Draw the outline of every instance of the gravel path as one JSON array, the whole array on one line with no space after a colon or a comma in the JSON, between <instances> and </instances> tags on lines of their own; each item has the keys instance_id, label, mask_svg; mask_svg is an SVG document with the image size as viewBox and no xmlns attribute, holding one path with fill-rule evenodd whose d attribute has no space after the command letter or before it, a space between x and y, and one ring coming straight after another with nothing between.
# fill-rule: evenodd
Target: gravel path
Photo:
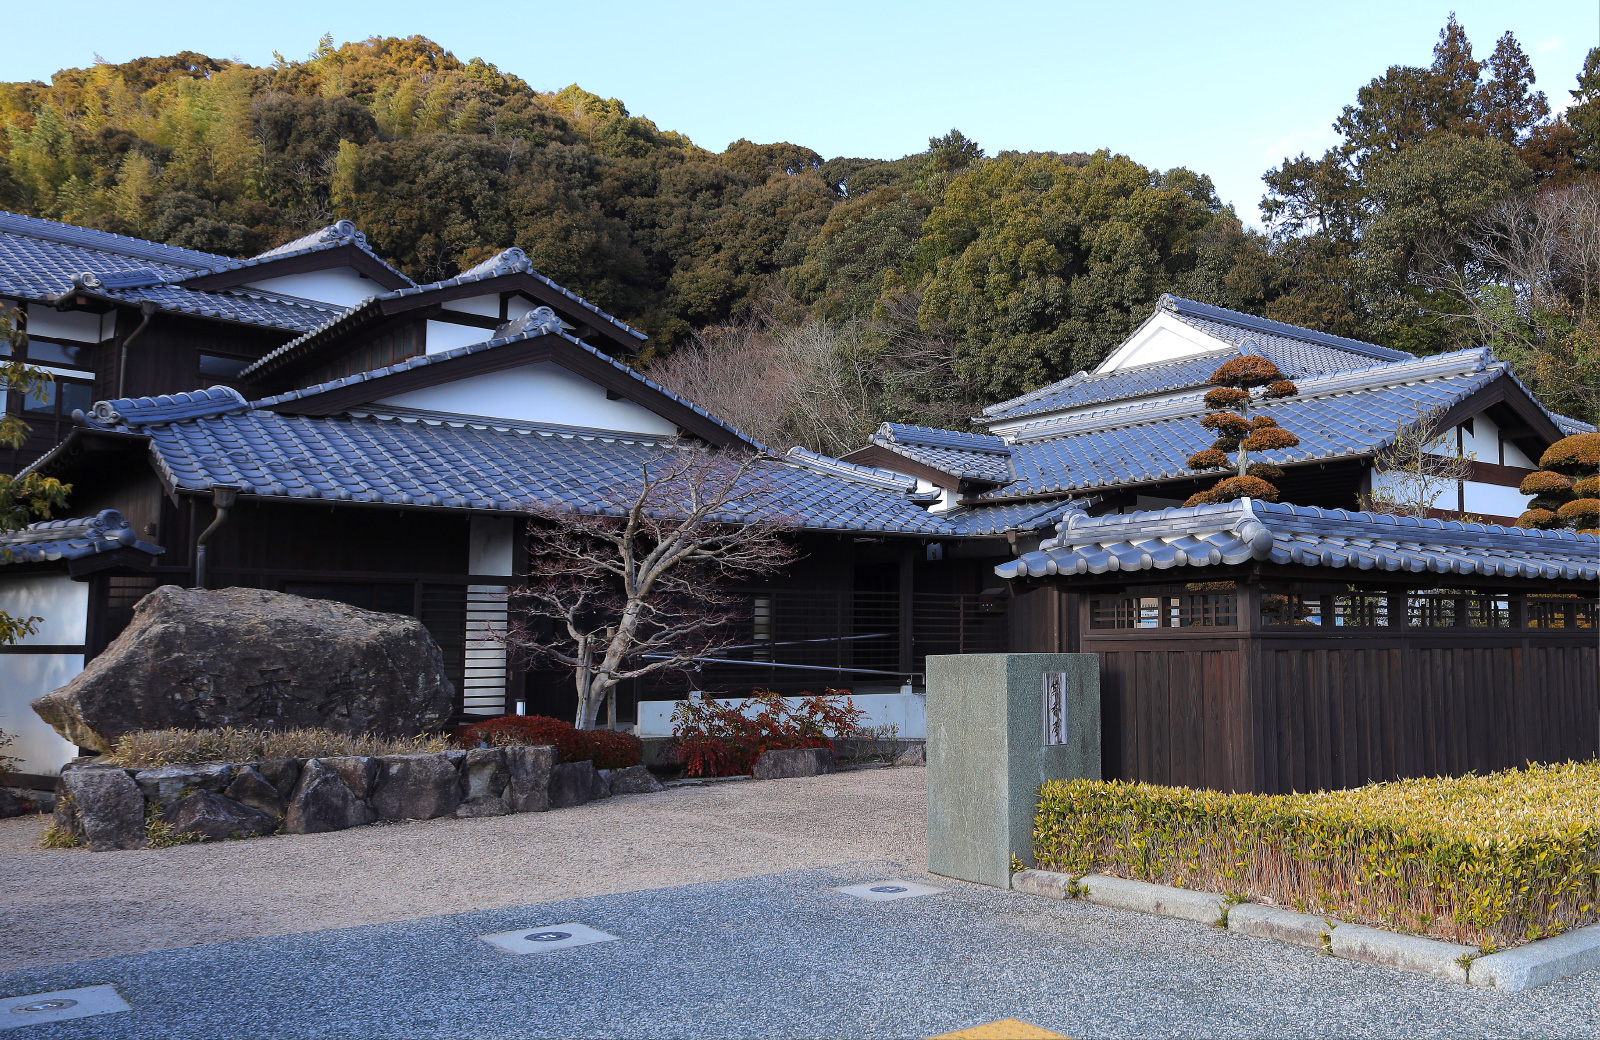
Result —
<instances>
[{"instance_id":1,"label":"gravel path","mask_svg":"<svg viewBox=\"0 0 1600 1040\"><path fill-rule=\"evenodd\" d=\"M0 970L248 938L336 928L878 859L925 865L925 770L902 767L779 781L743 781L614 798L572 809L476 820L440 820L148 850L104 853L36 848L44 824L36 818L0 820Z\"/></svg>"},{"instance_id":2,"label":"gravel path","mask_svg":"<svg viewBox=\"0 0 1600 1040\"><path fill-rule=\"evenodd\" d=\"M858 864L322 932L280 936L0 974L0 993L15 995L110 983L132 1006L131 1012L16 1030L15 1037L534 1037L926 1037L1010 1016L1073 1037L1501 1037L1593 1037L1597 980L1593 972L1521 994L1500 994L1327 957L1310 950L1235 935L1197 924L934 879L891 862ZM477 939L482 934L575 922L609 932L618 941L516 957ZM929 883L946 891L892 902L866 902L832 891L833 887L894 877Z\"/></svg>"}]
</instances>

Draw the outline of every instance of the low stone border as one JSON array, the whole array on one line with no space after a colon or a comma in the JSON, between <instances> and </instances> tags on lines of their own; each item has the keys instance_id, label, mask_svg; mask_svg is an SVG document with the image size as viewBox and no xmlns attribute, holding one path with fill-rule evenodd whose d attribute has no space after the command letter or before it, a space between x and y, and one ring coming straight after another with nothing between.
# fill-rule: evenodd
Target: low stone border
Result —
<instances>
[{"instance_id":1,"label":"low stone border","mask_svg":"<svg viewBox=\"0 0 1600 1040\"><path fill-rule=\"evenodd\" d=\"M1315 949L1333 956L1424 974L1451 981L1509 992L1521 991L1600 966L1600 925L1591 925L1495 954L1480 954L1478 948L1338 921L1259 904L1229 902L1225 896L1101 875L1076 878L1061 873L1028 869L1012 875L1013 890L1056 899L1078 898L1100 905L1161 915L1217 926L1242 935L1276 940Z\"/></svg>"},{"instance_id":2,"label":"low stone border","mask_svg":"<svg viewBox=\"0 0 1600 1040\"><path fill-rule=\"evenodd\" d=\"M78 840L97 852L192 840L250 837L274 833L320 833L386 821L494 816L574 806L611 796L664 790L643 764L614 771L596 769L591 761L557 764L554 746L517 746L426 753L174 765L137 770L83 761L66 767L59 778L54 818L57 840Z\"/></svg>"}]
</instances>

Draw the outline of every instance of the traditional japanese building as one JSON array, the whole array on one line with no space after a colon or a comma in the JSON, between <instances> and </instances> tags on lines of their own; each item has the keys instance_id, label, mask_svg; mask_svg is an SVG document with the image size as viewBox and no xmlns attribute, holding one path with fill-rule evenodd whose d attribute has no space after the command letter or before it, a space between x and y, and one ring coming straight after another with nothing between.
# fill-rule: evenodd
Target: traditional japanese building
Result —
<instances>
[{"instance_id":1,"label":"traditional japanese building","mask_svg":"<svg viewBox=\"0 0 1600 1040\"><path fill-rule=\"evenodd\" d=\"M510 659L492 634L508 622L503 595L528 565L524 510L535 501L595 509L650 456L683 443L763 451L743 433L628 367L643 335L546 279L512 248L449 280L418 286L380 260L346 221L249 260L236 261L23 217L0 216L0 295L20 309L30 336L26 357L58 377L51 413L10 401L40 431L20 460L74 485L68 519L0 536L0 610L46 618L39 632L0 652L12 679L0 700L0 729L20 733L30 772L47 773L75 752L27 710L27 702L66 681L123 629L135 601L162 583L264 587L420 617L443 648L466 714L572 713L571 681ZM1361 637L1376 657L1432 652L1434 642L1562 661L1565 703L1527 701L1528 710L1566 734L1572 704L1594 710L1592 541L1444 522L1415 530L1466 553L1488 538L1501 555L1566 554L1568 572L1419 571L1410 556L1373 589L1350 581L1362 555L1281 564L1231 547L1176 592L1112 566L1078 575L1050 562L1080 525L1155 522L1210 542L1244 521L1205 511L1162 512L1220 475L1188 472L1183 461L1210 440L1198 425L1206 379L1227 358L1260 353L1299 383L1300 396L1264 406L1302 444L1265 457L1284 469L1283 498L1297 506L1349 511L1374 480L1372 457L1404 425L1432 412L1460 451L1476 455L1469 478L1440 496L1435 513L1508 519L1525 506L1514 487L1549 443L1586 427L1545 411L1486 350L1421 358L1170 297L1100 368L984 410L984 434L888 424L842 461L796 449L763 463L764 507L794 530L805 561L782 578L748 589L750 639L727 660L624 689L620 709L689 689L916 688L928 653L1076 648L1101 652L1116 740L1156 750L1107 753L1118 775L1259 789L1303 782L1297 766L1269 767L1257 726L1267 647L1288 646L1261 618L1278 596L1298 595L1297 639ZM1406 721L1393 754L1302 775L1314 784L1501 762L1504 748L1429 759ZM1234 698L1231 719L1198 753L1230 764L1194 770L1157 719L1152 682L1168 690L1163 727L1193 725L1174 705ZM1385 623L1346 625L1340 618L1340 597L1383 597ZM1389 520L1316 513L1355 547ZM1234 678L1212 682L1180 669L1232 653ZM1504 594L1504 608L1416 609L1412 604ZM1515 745L1535 757L1565 756L1576 745L1565 737ZM1300 511L1255 503L1257 523L1289 523ZM1563 628L1529 622L1559 600ZM1120 632L1098 628L1095 613L1135 619ZM1457 690L1439 702L1452 711L1477 704ZM1131 672L1118 640L1143 640ZM1190 640L1175 658L1162 639Z\"/></svg>"}]
</instances>

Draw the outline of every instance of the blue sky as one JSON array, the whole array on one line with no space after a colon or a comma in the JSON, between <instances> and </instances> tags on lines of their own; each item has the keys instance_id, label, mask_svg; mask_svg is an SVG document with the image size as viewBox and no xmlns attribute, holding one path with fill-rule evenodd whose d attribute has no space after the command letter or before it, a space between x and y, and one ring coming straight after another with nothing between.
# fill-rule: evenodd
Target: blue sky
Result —
<instances>
[{"instance_id":1,"label":"blue sky","mask_svg":"<svg viewBox=\"0 0 1600 1040\"><path fill-rule=\"evenodd\" d=\"M803 143L823 154L892 158L924 148L928 137L956 126L991 153L1004 149L1074 151L1107 147L1159 168L1183 165L1210 175L1247 221L1257 223L1261 172L1301 150L1318 153L1336 140L1329 124L1359 87L1392 64L1426 64L1437 33L1453 8L1483 58L1506 29L1516 33L1553 103L1564 104L1587 49L1600 41L1595 0L1526 0L1520 3L1345 2L1337 4L1053 3L609 3L391 2L365 5L281 0L270 3L110 3L76 0L70 9L34 3L8 13L3 79L47 79L56 69L189 49L266 65L275 50L302 57L325 31L342 41L374 35L426 34L464 59L477 55L545 90L577 83L716 150L738 137Z\"/></svg>"}]
</instances>

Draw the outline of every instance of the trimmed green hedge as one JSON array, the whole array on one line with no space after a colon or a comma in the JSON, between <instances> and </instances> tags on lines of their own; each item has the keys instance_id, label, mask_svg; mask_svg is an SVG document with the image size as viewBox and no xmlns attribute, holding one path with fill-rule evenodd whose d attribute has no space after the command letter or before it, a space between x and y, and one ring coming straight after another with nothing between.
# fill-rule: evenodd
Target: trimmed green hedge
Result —
<instances>
[{"instance_id":1,"label":"trimmed green hedge","mask_svg":"<svg viewBox=\"0 0 1600 1040\"><path fill-rule=\"evenodd\" d=\"M1043 784L1034 837L1038 866L1076 876L1098 873L1209 891L1493 949L1548 936L1595 922L1600 871L1600 762L1588 761L1458 778L1408 780L1340 791L1280 796L1243 795L1133 783L1074 780Z\"/></svg>"}]
</instances>

